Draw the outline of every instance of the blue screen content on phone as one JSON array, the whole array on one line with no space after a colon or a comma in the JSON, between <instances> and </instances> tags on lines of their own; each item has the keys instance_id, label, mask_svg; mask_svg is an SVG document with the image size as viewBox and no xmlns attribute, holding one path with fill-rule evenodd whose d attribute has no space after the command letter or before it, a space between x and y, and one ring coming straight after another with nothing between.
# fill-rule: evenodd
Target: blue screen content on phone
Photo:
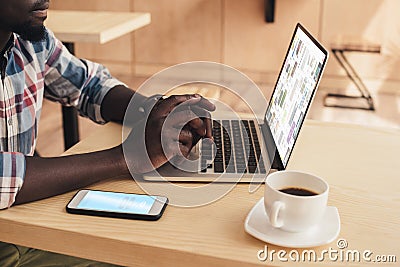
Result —
<instances>
[{"instance_id":1,"label":"blue screen content on phone","mask_svg":"<svg viewBox=\"0 0 400 267\"><path fill-rule=\"evenodd\" d=\"M143 214L148 214L155 201L155 197L148 196L144 195L137 195L120 193L110 192L93 191L89 191L84 197L76 208L83 209L116 212L122 213Z\"/></svg>"}]
</instances>

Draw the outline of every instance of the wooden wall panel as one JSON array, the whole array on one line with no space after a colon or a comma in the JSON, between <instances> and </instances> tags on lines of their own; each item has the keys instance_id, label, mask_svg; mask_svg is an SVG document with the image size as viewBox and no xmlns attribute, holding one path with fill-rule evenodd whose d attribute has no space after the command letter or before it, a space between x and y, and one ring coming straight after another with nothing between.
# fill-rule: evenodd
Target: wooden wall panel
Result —
<instances>
[{"instance_id":1,"label":"wooden wall panel","mask_svg":"<svg viewBox=\"0 0 400 267\"><path fill-rule=\"evenodd\" d=\"M124 74L150 75L161 69L178 63L196 60L204 60L222 62L242 70L258 81L274 82L280 67L296 22L301 22L329 49L331 41L336 34L360 35L375 40L381 40L386 30L385 19L389 17L395 18L396 14L386 14L391 12L385 6L389 0L276 0L275 23L267 24L264 20L264 0L112 0L52 0L51 7L55 9L124 11L141 11L150 12L152 16L151 25L104 45L77 44L77 55L98 61L109 67L113 73ZM399 60L392 57L384 57L377 55L356 53L348 55L350 60L363 77L398 79ZM335 59L331 56L325 74L337 77L344 77L344 72L338 65Z\"/></svg>"},{"instance_id":2,"label":"wooden wall panel","mask_svg":"<svg viewBox=\"0 0 400 267\"><path fill-rule=\"evenodd\" d=\"M197 60L212 61L220 62L222 58L221 52L222 46L222 19L221 15L222 0L134 0L134 11L150 12L152 16L152 21L150 25L145 28L140 30L135 33L136 42L135 49L135 53L136 63L145 67L154 64L168 66L178 63Z\"/></svg>"},{"instance_id":3,"label":"wooden wall panel","mask_svg":"<svg viewBox=\"0 0 400 267\"><path fill-rule=\"evenodd\" d=\"M395 19L398 14L399 10L390 10L390 2L399 0L376 0L372 1L356 0L325 0L323 3L323 18L321 28L323 41L328 48L334 37L339 34L362 37L378 43L383 43L389 27L388 23L392 23L389 19ZM353 66L362 77L371 78L377 78L400 79L398 72L400 68L399 59L394 58L395 55L385 55L362 53L347 53L347 57ZM331 75L345 75L335 58L331 57L326 70L326 74ZM397 39L400 40L399 33Z\"/></svg>"},{"instance_id":4,"label":"wooden wall panel","mask_svg":"<svg viewBox=\"0 0 400 267\"><path fill-rule=\"evenodd\" d=\"M323 3L322 39L325 43L329 43L336 34L353 35L360 35L369 38L375 39L377 36L374 34L368 36L367 31L378 12L383 3L382 0L367 1L363 0L325 0Z\"/></svg>"},{"instance_id":5,"label":"wooden wall panel","mask_svg":"<svg viewBox=\"0 0 400 267\"><path fill-rule=\"evenodd\" d=\"M246 70L277 73L281 65L296 23L300 22L315 35L318 36L320 11L320 0L276 0L275 22L267 24L264 20L264 0L253 0L249 1L235 0L225 0L225 47L224 60L226 64L242 69Z\"/></svg>"}]
</instances>

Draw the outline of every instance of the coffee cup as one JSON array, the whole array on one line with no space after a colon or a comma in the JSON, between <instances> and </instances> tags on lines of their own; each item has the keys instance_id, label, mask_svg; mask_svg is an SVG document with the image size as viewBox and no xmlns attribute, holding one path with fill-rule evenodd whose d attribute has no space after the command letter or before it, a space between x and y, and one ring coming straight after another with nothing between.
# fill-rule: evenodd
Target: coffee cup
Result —
<instances>
[{"instance_id":1,"label":"coffee cup","mask_svg":"<svg viewBox=\"0 0 400 267\"><path fill-rule=\"evenodd\" d=\"M329 186L324 180L314 175L298 171L279 171L269 175L265 182L265 187L264 202L265 210L269 218L269 223L274 227L290 232L303 232L316 225L323 217L327 205Z\"/></svg>"}]
</instances>

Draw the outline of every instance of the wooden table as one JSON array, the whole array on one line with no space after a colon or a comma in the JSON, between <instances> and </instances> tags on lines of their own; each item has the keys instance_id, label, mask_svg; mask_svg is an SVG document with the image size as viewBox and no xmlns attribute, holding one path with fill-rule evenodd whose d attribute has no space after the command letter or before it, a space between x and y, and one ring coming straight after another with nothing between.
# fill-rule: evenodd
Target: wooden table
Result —
<instances>
[{"instance_id":1,"label":"wooden table","mask_svg":"<svg viewBox=\"0 0 400 267\"><path fill-rule=\"evenodd\" d=\"M51 10L48 14L48 18L45 22L46 26L53 31L57 38L63 42L72 54L74 54L74 43L79 42L88 42L102 44L113 40L149 24L151 20L150 13L130 12L110 12L88 11L75 11ZM79 129L76 109L72 107L62 107L65 150L68 149L79 141Z\"/></svg>"},{"instance_id":2,"label":"wooden table","mask_svg":"<svg viewBox=\"0 0 400 267\"><path fill-rule=\"evenodd\" d=\"M254 194L248 194L248 184L236 185L233 191L217 202L198 208L183 209L169 206L160 220L156 222L117 219L72 215L66 213L65 206L75 192L73 192L41 201L14 207L0 212L0 239L3 241L98 260L131 266L239 266L295 265L291 262L260 262L257 257L258 250L264 249L264 243L245 233L243 223L252 206L263 196L263 187ZM370 250L376 255L396 255L398 263L400 255L400 191L399 170L400 132L395 130L378 129L342 124L307 121L299 137L289 168L310 172L325 178L331 186L329 205L336 206L339 210L342 222L340 237L346 239L351 250ZM119 143L121 138L120 125L109 124L101 128L99 132L81 142L67 153L80 153L113 146ZM97 184L91 187L97 189L141 193L140 189L132 179L122 177ZM318 265L338 266L347 264L328 260ZM337 249L336 242L315 249L319 251L330 248ZM277 250L285 249L268 244L268 248ZM350 264L364 266L365 262Z\"/></svg>"},{"instance_id":3,"label":"wooden table","mask_svg":"<svg viewBox=\"0 0 400 267\"><path fill-rule=\"evenodd\" d=\"M151 17L149 13L132 12L111 12L89 11L76 11L50 10L48 13L48 18L45 23L48 28L50 28L61 41L73 43L78 42L89 42L103 44L150 24L151 20Z\"/></svg>"}]
</instances>

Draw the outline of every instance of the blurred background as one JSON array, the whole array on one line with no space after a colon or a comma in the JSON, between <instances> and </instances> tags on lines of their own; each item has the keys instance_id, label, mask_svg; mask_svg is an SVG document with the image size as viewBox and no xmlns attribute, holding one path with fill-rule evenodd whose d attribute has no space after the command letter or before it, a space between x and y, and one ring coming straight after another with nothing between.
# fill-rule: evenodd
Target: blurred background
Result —
<instances>
[{"instance_id":1,"label":"blurred background","mask_svg":"<svg viewBox=\"0 0 400 267\"><path fill-rule=\"evenodd\" d=\"M147 26L103 45L84 43L76 43L75 47L77 56L100 62L109 68L112 74L135 89L147 78L158 71L175 64L195 60L220 62L241 70L256 82L268 98L271 94L293 31L297 22L301 23L329 50L338 41L357 45L372 44L380 48L378 53L364 52L346 52L346 57L368 88L375 104L375 111L325 107L323 99L327 93L345 93L357 95L358 91L336 59L331 55L308 119L359 124L370 126L400 129L400 19L398 15L400 8L400 0L275 0L274 17L271 23L265 21L265 5L270 1L262 0L87 0L51 0L51 10L73 10L147 12L151 13L151 23ZM46 101L41 121L38 148L39 152L45 156L58 155L63 151L59 105ZM86 120L80 122L81 139L90 134L98 127ZM46 146L47 141L58 143L58 138L60 145Z\"/></svg>"}]
</instances>

